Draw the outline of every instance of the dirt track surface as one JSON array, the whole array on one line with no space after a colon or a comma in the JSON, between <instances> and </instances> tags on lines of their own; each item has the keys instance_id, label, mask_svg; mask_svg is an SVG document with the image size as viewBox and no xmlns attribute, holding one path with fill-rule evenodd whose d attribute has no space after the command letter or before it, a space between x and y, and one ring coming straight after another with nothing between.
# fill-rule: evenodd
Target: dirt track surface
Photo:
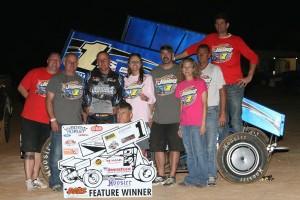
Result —
<instances>
[{"instance_id":1,"label":"dirt track surface","mask_svg":"<svg viewBox=\"0 0 300 200\"><path fill-rule=\"evenodd\" d=\"M288 152L282 152L276 151L273 155L266 175L273 175L274 181L259 181L249 184L233 184L228 182L220 176L217 181L217 186L213 187L199 188L182 187L177 185L169 187L157 186L153 186L153 194L152 198L141 198L156 200L168 199L173 200L213 199L236 200L234 199L265 200L273 199L280 200L296 200L300 199L300 193L299 189L300 181L300 125L299 121L300 101L300 95L287 94L283 94L273 90L268 90L264 88L253 87L246 91L245 96L246 97L269 108L286 115L284 135L278 142L278 146L290 147ZM20 114L23 105L17 94L15 101L11 137L9 142L5 144L2 134L0 140L0 186L0 199L21 199L25 200L50 199L55 199L57 200L64 199L63 193L54 193L50 189L38 190L31 192L27 192L25 186L25 178L23 166L23 161L19 155L19 135L21 130L20 121ZM177 183L182 181L186 173L177 173ZM106 198L109 199L142 199L140 198Z\"/></svg>"}]
</instances>

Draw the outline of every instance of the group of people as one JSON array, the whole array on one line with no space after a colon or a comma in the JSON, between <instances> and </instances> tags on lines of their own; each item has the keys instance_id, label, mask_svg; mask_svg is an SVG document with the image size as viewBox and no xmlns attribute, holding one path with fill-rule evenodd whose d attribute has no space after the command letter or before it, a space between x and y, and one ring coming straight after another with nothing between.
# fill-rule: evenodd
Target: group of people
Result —
<instances>
[{"instance_id":1,"label":"group of people","mask_svg":"<svg viewBox=\"0 0 300 200\"><path fill-rule=\"evenodd\" d=\"M51 174L48 186L54 191L62 191L63 186L59 176L58 161L62 159L62 147L61 131L62 125L87 124L126 123L132 120L143 119L151 131L150 138L137 143L145 157L147 148L153 153L158 174L152 183L170 186L176 184L176 173L181 152L187 152L187 162L188 174L179 185L202 187L216 184L217 174L217 164L216 160L217 146L217 136L222 141L229 133L229 125L234 132L242 131L242 101L245 86L251 81L258 61L258 56L246 44L240 37L228 33L229 22L227 16L223 13L219 13L214 20L217 32L208 35L198 43L192 45L181 53L175 56L172 46L168 45L161 46L160 51L161 64L152 70L150 74L145 74L142 62L142 56L138 53L132 53L128 59L128 68L127 77L110 70L111 60L109 54L104 51L99 52L96 57L98 67L94 70L87 72L84 79L77 74L78 58L76 54L71 53L66 54L63 62L65 69L60 71L61 59L59 53L51 53L48 58L46 67L42 67L30 70L19 84L18 90L26 100L22 114L22 144L21 149L24 153L24 165L27 191L31 191L37 188L48 188L39 178L40 160L42 146L49 136L51 137L50 156L50 168ZM250 68L247 76L243 77L240 61L241 54L250 61ZM166 159L165 150L169 151L169 158L170 171L167 177L165 170ZM197 56L198 63L189 56L194 54ZM182 59L179 65L174 61Z\"/></svg>"},{"instance_id":2,"label":"group of people","mask_svg":"<svg viewBox=\"0 0 300 200\"><path fill-rule=\"evenodd\" d=\"M247 84L252 80L258 61L258 55L245 43L241 37L233 35L228 32L229 25L229 17L224 13L218 13L214 19L214 25L217 32L209 34L199 42L188 47L182 52L174 57L174 60L182 59L191 55L196 54L199 64L201 72L201 77L206 83L208 91L208 95L206 119L204 122L206 129L206 134L207 156L202 159L208 159L208 174L205 167L201 168L205 173L208 185L215 185L217 176L216 147L216 137L219 137L219 142L221 142L232 132L239 132L243 131L242 114L242 103L244 95L244 90ZM244 78L241 63L241 55L248 59L250 64L249 71ZM190 183L187 179L183 185L189 185ZM211 58L211 64L209 61Z\"/></svg>"}]
</instances>

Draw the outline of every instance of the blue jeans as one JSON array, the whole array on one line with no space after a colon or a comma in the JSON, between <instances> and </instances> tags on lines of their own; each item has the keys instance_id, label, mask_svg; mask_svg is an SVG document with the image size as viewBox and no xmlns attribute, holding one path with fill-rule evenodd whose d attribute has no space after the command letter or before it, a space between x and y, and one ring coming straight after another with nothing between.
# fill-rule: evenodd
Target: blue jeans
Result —
<instances>
[{"instance_id":1,"label":"blue jeans","mask_svg":"<svg viewBox=\"0 0 300 200\"><path fill-rule=\"evenodd\" d=\"M221 143L230 133L230 128L232 132L234 133L243 131L242 112L242 102L244 95L244 87L240 87L239 85L235 84L228 84L230 85L226 85L226 94L227 92L226 99L226 122L227 122L225 127L221 129L219 133L220 133L219 138ZM230 127L229 128L229 123L230 125Z\"/></svg>"},{"instance_id":2,"label":"blue jeans","mask_svg":"<svg viewBox=\"0 0 300 200\"><path fill-rule=\"evenodd\" d=\"M207 144L207 150L208 170L208 177L212 177L217 178L217 164L216 160L217 150L217 141L219 125L218 126L219 114L219 106L210 106L207 111L206 126L206 131L205 135Z\"/></svg>"},{"instance_id":3,"label":"blue jeans","mask_svg":"<svg viewBox=\"0 0 300 200\"><path fill-rule=\"evenodd\" d=\"M191 184L193 185L198 184L203 185L207 185L208 175L207 161L206 140L205 135L200 135L199 128L200 130L200 126L181 126L181 130L183 142L187 155L187 161L186 159L187 166L189 173L184 179L185 184Z\"/></svg>"},{"instance_id":4,"label":"blue jeans","mask_svg":"<svg viewBox=\"0 0 300 200\"><path fill-rule=\"evenodd\" d=\"M62 160L62 134L61 130L62 126L60 124L59 128L59 132L55 133L51 131L50 135L51 139L50 150L50 159L49 157L50 165L50 169L51 175L49 179L49 187L51 188L56 185L61 185L59 186L63 187L63 184L60 179L60 171L58 168L58 161L61 160Z\"/></svg>"}]
</instances>

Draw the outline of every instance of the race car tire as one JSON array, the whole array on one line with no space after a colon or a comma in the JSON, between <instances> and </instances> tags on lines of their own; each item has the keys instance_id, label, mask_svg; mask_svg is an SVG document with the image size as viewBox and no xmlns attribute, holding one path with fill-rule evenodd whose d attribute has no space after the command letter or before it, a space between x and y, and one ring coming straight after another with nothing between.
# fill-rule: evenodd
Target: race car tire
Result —
<instances>
[{"instance_id":1,"label":"race car tire","mask_svg":"<svg viewBox=\"0 0 300 200\"><path fill-rule=\"evenodd\" d=\"M253 127L248 127L246 128L245 128L244 132L250 133L251 134L257 137L261 140L262 140L265 145L267 146L269 143L270 138L269 140L269 138L264 132L257 128Z\"/></svg>"},{"instance_id":2,"label":"race car tire","mask_svg":"<svg viewBox=\"0 0 300 200\"><path fill-rule=\"evenodd\" d=\"M229 182L234 183L240 183L245 184L255 182L261 179L267 171L269 162L269 156L265 144L257 137L251 134L241 132L239 133L234 133L225 138L220 144L218 149L217 156L217 160L218 168L219 172L223 178Z\"/></svg>"},{"instance_id":3,"label":"race car tire","mask_svg":"<svg viewBox=\"0 0 300 200\"><path fill-rule=\"evenodd\" d=\"M187 153L185 151L181 151L183 152L180 152L180 156L178 166L176 172L179 173L186 173L184 172L188 173L188 171L186 163ZM170 152L168 151L166 151L166 155L165 160L166 158L165 162L166 160L165 167L165 172L168 173L170 172L169 157Z\"/></svg>"},{"instance_id":4,"label":"race car tire","mask_svg":"<svg viewBox=\"0 0 300 200\"><path fill-rule=\"evenodd\" d=\"M49 181L51 175L50 166L50 147L51 141L50 137L49 137L44 144L41 151L41 170L42 174L46 181Z\"/></svg>"},{"instance_id":5,"label":"race car tire","mask_svg":"<svg viewBox=\"0 0 300 200\"><path fill-rule=\"evenodd\" d=\"M7 144L8 142L10 137L10 133L11 127L10 128L11 122L11 116L9 108L10 110L10 103L8 97L7 97L5 102L6 102L4 107L3 114L3 121L2 119L0 129L1 133L0 134L4 136L4 140Z\"/></svg>"}]
</instances>

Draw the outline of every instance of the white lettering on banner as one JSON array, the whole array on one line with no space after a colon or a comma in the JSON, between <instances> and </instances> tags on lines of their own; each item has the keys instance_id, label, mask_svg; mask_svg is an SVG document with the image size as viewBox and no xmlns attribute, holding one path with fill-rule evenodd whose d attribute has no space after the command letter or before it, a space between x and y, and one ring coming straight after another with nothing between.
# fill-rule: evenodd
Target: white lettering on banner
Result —
<instances>
[{"instance_id":1,"label":"white lettering on banner","mask_svg":"<svg viewBox=\"0 0 300 200\"><path fill-rule=\"evenodd\" d=\"M152 190L149 188L143 188L139 189L104 189L99 189L89 190L89 196L92 197L111 197L115 196L117 197L121 195L122 196L152 196ZM121 194L120 195L120 190L121 190Z\"/></svg>"},{"instance_id":2,"label":"white lettering on banner","mask_svg":"<svg viewBox=\"0 0 300 200\"><path fill-rule=\"evenodd\" d=\"M101 132L91 130L95 125L64 125L62 129L63 160L58 161L58 168L65 172L60 178L64 185L64 198L101 198L110 197L114 198L119 197L152 197L152 182L157 172L152 162L145 158L136 143L137 142L149 136L146 130L146 123L141 119L125 124L101 124L96 126L101 127ZM84 134L88 135L81 137ZM76 149L76 155L74 152Z\"/></svg>"}]
</instances>

